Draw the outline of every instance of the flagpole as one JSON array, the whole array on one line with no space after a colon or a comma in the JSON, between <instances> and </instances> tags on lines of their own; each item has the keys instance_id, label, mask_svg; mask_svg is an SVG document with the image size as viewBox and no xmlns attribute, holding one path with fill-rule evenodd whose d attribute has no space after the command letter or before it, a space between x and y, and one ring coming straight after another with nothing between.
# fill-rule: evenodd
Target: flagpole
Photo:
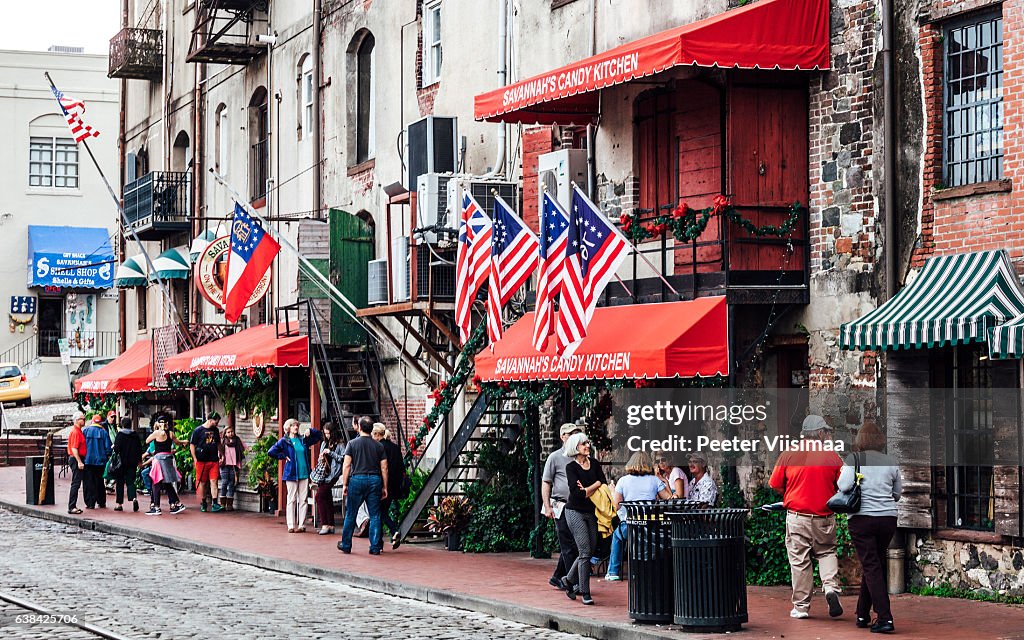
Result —
<instances>
[{"instance_id":1,"label":"flagpole","mask_svg":"<svg viewBox=\"0 0 1024 640\"><path fill-rule=\"evenodd\" d=\"M155 269L155 265L135 231L127 219L121 202L98 162L87 141L83 139L80 144L85 147L87 153L99 174L111 197L119 214L120 222L131 236L145 260L148 269L155 279L167 304L180 328L184 322L178 313L164 282ZM58 91L48 72L43 72L52 90ZM189 332L184 332L184 337L191 344ZM63 108L58 99L58 104Z\"/></svg>"},{"instance_id":2,"label":"flagpole","mask_svg":"<svg viewBox=\"0 0 1024 640\"><path fill-rule=\"evenodd\" d=\"M669 282L660 271L625 235L620 232L620 234L633 250L633 254L639 256L652 270L658 277L677 297L682 298L682 296ZM600 210L590 199L582 189L573 181L572 186L586 201L594 210Z\"/></svg>"}]
</instances>

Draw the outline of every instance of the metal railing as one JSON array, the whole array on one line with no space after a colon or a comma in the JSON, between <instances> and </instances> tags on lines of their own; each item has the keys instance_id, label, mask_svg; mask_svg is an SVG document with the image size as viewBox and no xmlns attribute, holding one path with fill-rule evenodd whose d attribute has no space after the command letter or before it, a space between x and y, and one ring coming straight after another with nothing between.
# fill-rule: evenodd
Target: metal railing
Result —
<instances>
[{"instance_id":1,"label":"metal railing","mask_svg":"<svg viewBox=\"0 0 1024 640\"><path fill-rule=\"evenodd\" d=\"M134 228L159 224L176 223L188 226L191 214L190 187L190 172L152 172L124 186L124 212L128 223Z\"/></svg>"},{"instance_id":2,"label":"metal railing","mask_svg":"<svg viewBox=\"0 0 1024 640\"><path fill-rule=\"evenodd\" d=\"M108 78L157 80L161 77L163 65L163 30L126 28L120 31L110 40Z\"/></svg>"},{"instance_id":3,"label":"metal railing","mask_svg":"<svg viewBox=\"0 0 1024 640\"><path fill-rule=\"evenodd\" d=\"M267 183L269 176L269 140L266 137L251 146L250 159L250 189L252 202L265 197L267 193Z\"/></svg>"},{"instance_id":4,"label":"metal railing","mask_svg":"<svg viewBox=\"0 0 1024 640\"><path fill-rule=\"evenodd\" d=\"M17 363L21 367L41 357L60 357L59 340L65 337L69 342L70 354L72 358L92 358L115 357L119 354L119 333L115 331L73 331L43 330L26 338L6 351L0 354L0 361Z\"/></svg>"}]
</instances>

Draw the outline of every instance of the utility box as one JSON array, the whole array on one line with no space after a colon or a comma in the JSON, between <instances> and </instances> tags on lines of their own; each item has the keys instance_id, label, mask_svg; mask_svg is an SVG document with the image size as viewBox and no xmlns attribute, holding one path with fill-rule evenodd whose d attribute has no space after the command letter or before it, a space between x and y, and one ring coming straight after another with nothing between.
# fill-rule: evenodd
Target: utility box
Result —
<instances>
[{"instance_id":1,"label":"utility box","mask_svg":"<svg viewBox=\"0 0 1024 640\"><path fill-rule=\"evenodd\" d=\"M405 134L407 174L407 188L411 191L417 191L419 184L419 177L424 174L433 173L456 172L458 163L458 155L457 118L453 117L427 116L406 126Z\"/></svg>"},{"instance_id":2,"label":"utility box","mask_svg":"<svg viewBox=\"0 0 1024 640\"><path fill-rule=\"evenodd\" d=\"M542 211L543 205L542 199L545 188L568 211L572 193L571 186L573 182L585 190L587 186L587 151L582 149L564 149L538 156L538 211Z\"/></svg>"}]
</instances>

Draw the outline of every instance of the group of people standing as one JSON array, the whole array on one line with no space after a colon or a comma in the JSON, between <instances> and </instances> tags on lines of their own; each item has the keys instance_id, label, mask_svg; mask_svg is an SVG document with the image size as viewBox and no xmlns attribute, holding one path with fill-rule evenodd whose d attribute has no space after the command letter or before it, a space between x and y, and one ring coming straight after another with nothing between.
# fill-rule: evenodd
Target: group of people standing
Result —
<instances>
[{"instance_id":1,"label":"group of people standing","mask_svg":"<svg viewBox=\"0 0 1024 640\"><path fill-rule=\"evenodd\" d=\"M86 415L80 411L75 413L67 445L72 477L68 506L68 514L82 514L77 505L80 488L87 509L106 508L105 476L113 481L116 504L114 511L123 511L125 497L131 502L134 513L140 511L136 484L140 477L152 501L146 515L162 515L161 498L166 493L170 512L174 515L187 509L180 500L175 485L183 480L174 460L173 445L189 448L196 474L196 489L200 499L200 510L216 512L232 510L236 486L247 447L229 424L222 435L219 428L220 416L214 411L193 431L188 441L180 440L173 430L170 419L165 413L154 417L152 432L143 440L130 418L125 417L118 420L116 411L111 410L104 423L101 413L94 415L92 424L86 427Z\"/></svg>"},{"instance_id":2,"label":"group of people standing","mask_svg":"<svg viewBox=\"0 0 1024 640\"><path fill-rule=\"evenodd\" d=\"M560 427L559 434L564 446L549 455L543 471L542 496L545 516L554 520L559 544L559 560L548 584L565 592L568 597L588 605L594 604L590 584L593 567L598 564L599 530L609 531L611 543L606 581L619 581L627 531L623 501L673 499L697 500L713 506L717 498L717 487L707 470L707 461L700 455L691 455L688 461L689 475L662 456L653 461L647 453L637 451L626 464L625 475L611 487L598 459L593 457L592 444L580 425L567 423ZM620 520L617 526L609 525L615 516Z\"/></svg>"}]
</instances>

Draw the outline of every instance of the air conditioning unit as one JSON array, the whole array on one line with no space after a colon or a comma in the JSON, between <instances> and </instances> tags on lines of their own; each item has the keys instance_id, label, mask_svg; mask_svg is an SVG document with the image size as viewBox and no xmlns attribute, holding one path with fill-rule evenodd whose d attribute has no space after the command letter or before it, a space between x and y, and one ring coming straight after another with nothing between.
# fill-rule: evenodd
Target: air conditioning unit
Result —
<instances>
[{"instance_id":1,"label":"air conditioning unit","mask_svg":"<svg viewBox=\"0 0 1024 640\"><path fill-rule=\"evenodd\" d=\"M382 305L388 303L388 263L387 259L377 259L369 261L368 266L368 299L367 301L369 305Z\"/></svg>"},{"instance_id":2,"label":"air conditioning unit","mask_svg":"<svg viewBox=\"0 0 1024 640\"><path fill-rule=\"evenodd\" d=\"M461 212L462 187L469 191L475 200L489 216L493 214L495 198L494 191L519 214L520 210L519 195L519 184L514 182L507 182L495 180L482 180L462 179L458 176L452 176L456 179L449 180L447 184L448 188L447 207L450 212L451 227L456 229Z\"/></svg>"},{"instance_id":3,"label":"air conditioning unit","mask_svg":"<svg viewBox=\"0 0 1024 640\"><path fill-rule=\"evenodd\" d=\"M393 237L392 252L391 277L393 297L392 303L407 302L410 297L410 279L409 275L410 263L410 250L408 238L404 236Z\"/></svg>"},{"instance_id":4,"label":"air conditioning unit","mask_svg":"<svg viewBox=\"0 0 1024 640\"><path fill-rule=\"evenodd\" d=\"M452 172L457 171L458 155L457 118L451 117L428 116L406 126L404 137L406 145L407 177L407 188L411 191L416 191L419 185L418 179L422 174Z\"/></svg>"},{"instance_id":5,"label":"air conditioning unit","mask_svg":"<svg viewBox=\"0 0 1024 640\"><path fill-rule=\"evenodd\" d=\"M538 172L539 206L538 211L542 210L544 188L547 187L548 193L555 197L564 208L569 209L571 197L571 184L574 182L585 189L587 182L587 151L580 149L563 149L538 156Z\"/></svg>"},{"instance_id":6,"label":"air conditioning unit","mask_svg":"<svg viewBox=\"0 0 1024 640\"><path fill-rule=\"evenodd\" d=\"M449 206L448 187L453 177L451 173L432 173L421 174L418 179L416 205L417 218L416 223L417 229L436 225L453 229L457 228L457 214L452 213ZM438 235L436 231L428 231L422 233L417 239L427 243L433 244L438 242Z\"/></svg>"}]
</instances>

